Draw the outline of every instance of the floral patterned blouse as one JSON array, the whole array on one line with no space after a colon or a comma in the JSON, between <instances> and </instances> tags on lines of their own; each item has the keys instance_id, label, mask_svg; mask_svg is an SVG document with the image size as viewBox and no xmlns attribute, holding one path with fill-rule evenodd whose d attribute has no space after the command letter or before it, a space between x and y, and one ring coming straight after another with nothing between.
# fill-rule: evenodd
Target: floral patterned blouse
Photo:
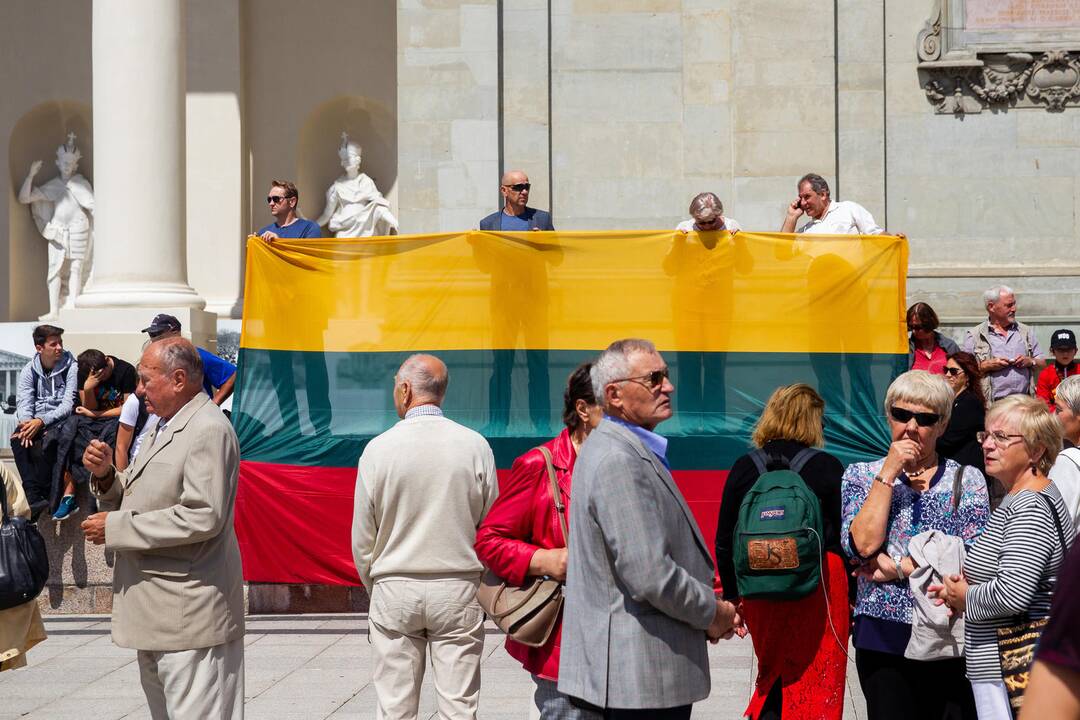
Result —
<instances>
[{"instance_id":1,"label":"floral patterned blouse","mask_svg":"<svg viewBox=\"0 0 1080 720\"><path fill-rule=\"evenodd\" d=\"M912 537L926 530L936 530L962 538L966 547L970 548L987 523L989 516L989 501L985 478L979 470L970 466L965 469L961 485L961 500L955 512L952 506L953 479L960 466L953 460L947 459L939 467L926 491L919 493L911 488L904 474L895 481L884 549L890 554L908 554L908 545ZM871 619L900 624L909 635L913 609L912 595L907 580L878 583L860 576L855 610L856 624L855 646L860 647L860 620ZM852 464L845 470L841 492L842 511L841 545L850 558L859 559L850 534L851 523L861 508L884 461L880 459L873 462ZM883 638L864 643L865 649L903 653L903 647L883 639L895 633L867 629L866 637Z\"/></svg>"}]
</instances>

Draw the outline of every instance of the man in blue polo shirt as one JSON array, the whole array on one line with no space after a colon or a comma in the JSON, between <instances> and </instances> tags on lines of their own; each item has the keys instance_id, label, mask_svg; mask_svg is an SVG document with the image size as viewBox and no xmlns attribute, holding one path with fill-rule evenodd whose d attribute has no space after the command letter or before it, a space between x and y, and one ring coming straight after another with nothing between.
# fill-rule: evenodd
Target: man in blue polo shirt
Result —
<instances>
[{"instance_id":1,"label":"man in blue polo shirt","mask_svg":"<svg viewBox=\"0 0 1080 720\"><path fill-rule=\"evenodd\" d=\"M271 213L276 218L274 222L260 229L257 234L266 242L272 242L277 239L290 239L317 238L322 236L322 231L315 222L302 218L298 214L298 190L294 184L288 181L273 180L266 199Z\"/></svg>"},{"instance_id":2,"label":"man in blue polo shirt","mask_svg":"<svg viewBox=\"0 0 1080 720\"><path fill-rule=\"evenodd\" d=\"M203 363L203 387L214 403L220 406L233 393L237 366L198 346L197 350ZM166 314L158 314L153 320L150 326L142 330L154 341L170 337L181 336L181 323L176 317Z\"/></svg>"}]
</instances>

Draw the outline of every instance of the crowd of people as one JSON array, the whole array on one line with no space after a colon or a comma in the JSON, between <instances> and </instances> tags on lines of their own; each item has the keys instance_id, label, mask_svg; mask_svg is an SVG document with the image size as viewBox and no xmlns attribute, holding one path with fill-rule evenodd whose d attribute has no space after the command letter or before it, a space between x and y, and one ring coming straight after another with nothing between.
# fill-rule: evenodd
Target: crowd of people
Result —
<instances>
[{"instance_id":1,"label":"crowd of people","mask_svg":"<svg viewBox=\"0 0 1080 720\"><path fill-rule=\"evenodd\" d=\"M745 715L752 718L842 718L850 646L870 718L1012 718L1024 702L1024 717L1080 718L1080 551L1071 548L1080 523L1080 397L1075 334L1065 329L1054 332L1047 361L1031 328L1016 320L1016 294L1002 285L985 293L987 319L957 343L939 331L935 310L923 302L908 308L909 369L894 380L881 400L892 440L884 457L846 466L823 448L826 404L814 387L794 383L774 390L725 482L715 538L706 538L672 475L661 424L672 416L673 383L664 357L648 339L620 339L570 373L565 389L562 433L519 457L501 482L486 438L442 413L450 375L444 361L427 353L408 357L394 376L393 401L400 421L367 444L358 463L351 542L358 575L370 594L369 635L375 656L373 681L379 718L415 718L429 656L440 717L475 718L479 707L485 612L507 632L506 649L535 680L534 709L541 718L686 718L712 688L708 643L750 635L759 668ZM115 552L113 641L137 650L142 683L153 717L243 717L243 613L239 551L231 529L240 455L235 433L218 406L232 392L235 369L183 339L176 317L157 315L138 366L89 348L76 357L63 348L62 329L44 324L33 331L36 355L20 377L14 450L22 482L3 472L10 511L34 519L47 508L59 522L75 511L75 484L85 480L99 509L81 523L86 539ZM823 177L801 177L781 229L809 233L881 233L870 214L855 202L833 201ZM551 214L528 207L529 177L515 170L500 180L505 207L480 221L482 230L553 230ZM45 637L35 602L0 611L1 670L25 664L25 650ZM258 232L265 241L316 236L297 210L299 192L290 182L273 181L267 200L275 221ZM694 197L681 232L741 231L715 194Z\"/></svg>"}]
</instances>

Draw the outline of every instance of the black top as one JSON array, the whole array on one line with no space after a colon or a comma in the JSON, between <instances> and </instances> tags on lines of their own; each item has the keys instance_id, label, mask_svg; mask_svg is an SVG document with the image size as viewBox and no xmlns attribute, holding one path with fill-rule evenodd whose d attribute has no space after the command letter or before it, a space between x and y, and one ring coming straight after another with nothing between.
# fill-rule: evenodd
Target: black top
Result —
<instances>
[{"instance_id":1,"label":"black top","mask_svg":"<svg viewBox=\"0 0 1080 720\"><path fill-rule=\"evenodd\" d=\"M1053 597L1049 623L1042 634L1038 647L1038 660L1063 667L1074 672L1080 672L1080 543L1074 541L1072 548L1057 575L1057 583Z\"/></svg>"},{"instance_id":2,"label":"black top","mask_svg":"<svg viewBox=\"0 0 1080 720\"><path fill-rule=\"evenodd\" d=\"M748 453L736 460L732 467L723 490L715 545L717 565L723 591L723 597L730 600L738 597L733 557L733 536L741 502L759 477L759 473ZM838 459L824 451L813 456L801 470L800 475L809 488L821 500L824 550L843 556L840 544L841 510L841 485L844 468ZM779 454L790 460L807 445L793 441L776 440L765 444L763 450L770 454Z\"/></svg>"},{"instance_id":3,"label":"black top","mask_svg":"<svg viewBox=\"0 0 1080 720\"><path fill-rule=\"evenodd\" d=\"M985 413L981 404L971 388L965 388L955 399L950 420L943 435L938 439L936 448L939 455L954 460L962 465L973 466L984 472L984 458L981 447L976 438L976 433L984 429Z\"/></svg>"},{"instance_id":4,"label":"black top","mask_svg":"<svg viewBox=\"0 0 1080 720\"><path fill-rule=\"evenodd\" d=\"M113 362L113 370L109 378L95 388L95 394L98 410L102 411L122 407L124 400L124 396L135 392L137 381L136 369L133 365L122 359L109 355Z\"/></svg>"}]
</instances>

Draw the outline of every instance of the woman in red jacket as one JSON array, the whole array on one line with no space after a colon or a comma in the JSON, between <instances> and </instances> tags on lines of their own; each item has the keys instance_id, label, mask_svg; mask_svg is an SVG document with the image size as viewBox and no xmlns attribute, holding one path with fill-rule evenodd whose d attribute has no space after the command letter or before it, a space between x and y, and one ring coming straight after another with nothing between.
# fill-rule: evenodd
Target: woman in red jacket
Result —
<instances>
[{"instance_id":1,"label":"woman in red jacket","mask_svg":"<svg viewBox=\"0 0 1080 720\"><path fill-rule=\"evenodd\" d=\"M527 576L548 576L561 581L566 579L567 552L551 494L545 460L539 449L532 449L516 459L508 476L500 481L499 496L477 531L475 549L480 560L500 577L511 584L522 585ZM590 378L591 363L584 363L571 374L564 396L563 419L567 429L543 445L551 451L557 481L564 500L568 523L572 472L580 445L602 417L602 409L597 405ZM535 649L518 643L507 637L506 650L531 673L536 684L534 699L541 718L585 718L593 715L572 706L566 697L557 692L561 622L560 618L547 643Z\"/></svg>"}]
</instances>

